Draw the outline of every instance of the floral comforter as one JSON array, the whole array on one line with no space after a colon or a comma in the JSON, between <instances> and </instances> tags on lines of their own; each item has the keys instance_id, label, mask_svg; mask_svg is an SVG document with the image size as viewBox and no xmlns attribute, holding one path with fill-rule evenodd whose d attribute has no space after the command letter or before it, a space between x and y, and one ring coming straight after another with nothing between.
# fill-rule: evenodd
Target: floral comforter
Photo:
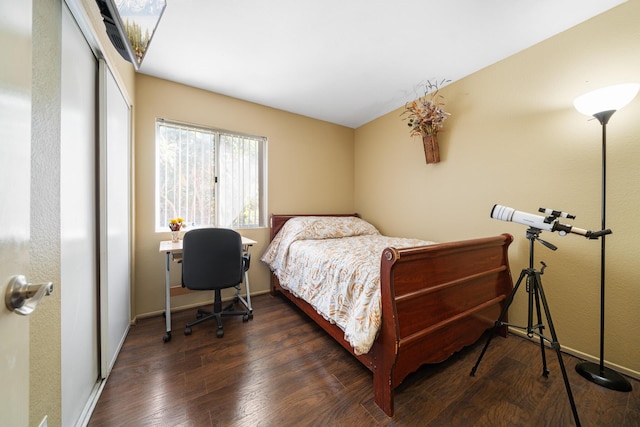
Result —
<instances>
[{"instance_id":1,"label":"floral comforter","mask_svg":"<svg viewBox=\"0 0 640 427\"><path fill-rule=\"evenodd\" d=\"M387 247L401 248L426 245L434 242L415 239L382 236L376 228L362 219L355 217L297 217L288 220L264 253L261 260L269 265L283 287L312 305L323 317L339 326L344 332L344 337L358 355L367 353L373 344L380 326L381 314L380 287L380 260L383 250Z\"/></svg>"}]
</instances>

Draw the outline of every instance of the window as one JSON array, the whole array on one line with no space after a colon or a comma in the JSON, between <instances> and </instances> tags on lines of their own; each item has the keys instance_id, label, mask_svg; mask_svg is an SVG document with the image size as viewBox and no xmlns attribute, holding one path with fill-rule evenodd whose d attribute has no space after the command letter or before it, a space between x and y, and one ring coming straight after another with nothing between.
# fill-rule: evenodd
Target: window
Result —
<instances>
[{"instance_id":1,"label":"window","mask_svg":"<svg viewBox=\"0 0 640 427\"><path fill-rule=\"evenodd\" d=\"M167 231L169 219L182 216L188 226L210 226L234 228L247 228L264 227L266 223L265 193L266 138L246 135L156 119L156 231Z\"/></svg>"}]
</instances>

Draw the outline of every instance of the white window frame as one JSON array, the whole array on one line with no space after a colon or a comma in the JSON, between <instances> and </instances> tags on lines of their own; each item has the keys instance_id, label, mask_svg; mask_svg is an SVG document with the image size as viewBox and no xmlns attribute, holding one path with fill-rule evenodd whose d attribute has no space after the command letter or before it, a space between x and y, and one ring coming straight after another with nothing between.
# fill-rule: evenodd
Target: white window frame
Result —
<instances>
[{"instance_id":1,"label":"white window frame","mask_svg":"<svg viewBox=\"0 0 640 427\"><path fill-rule=\"evenodd\" d=\"M266 211L267 187L266 181L267 153L267 138L164 119L157 117L155 127L156 161L155 184L155 203L154 207L156 232L169 232L168 220L177 217L184 219L188 229L203 227L220 227L237 229L266 227L267 219ZM214 211L212 224L194 222L195 214L191 213L187 201L180 207L170 210L162 207L162 183L160 175L161 171L161 145L160 126L177 128L184 132L194 132L213 138L212 165L215 180L213 188ZM250 220L241 220L242 212L246 213L246 206L253 203L257 204L257 211ZM237 156L238 151L247 155ZM257 200L252 197L257 192ZM180 181L189 181L181 177ZM249 198L245 200L246 192Z\"/></svg>"}]
</instances>

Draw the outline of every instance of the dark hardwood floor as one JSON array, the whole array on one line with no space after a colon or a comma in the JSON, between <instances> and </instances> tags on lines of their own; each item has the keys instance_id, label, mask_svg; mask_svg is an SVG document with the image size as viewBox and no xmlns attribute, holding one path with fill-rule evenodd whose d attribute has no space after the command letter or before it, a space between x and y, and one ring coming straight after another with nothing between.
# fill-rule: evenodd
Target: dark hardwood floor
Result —
<instances>
[{"instance_id":1,"label":"dark hardwood floor","mask_svg":"<svg viewBox=\"0 0 640 427\"><path fill-rule=\"evenodd\" d=\"M473 378L469 374L484 344L485 338L441 364L426 366L408 377L395 393L395 417L389 418L374 404L372 374L304 315L282 298L262 295L253 298L254 319L244 323L240 317L225 318L225 336L216 339L215 326L211 321L195 326L191 336L183 336L183 325L195 317L195 309L173 314L173 336L171 342L163 343L164 319L160 317L142 319L131 329L92 416L89 426L432 426L575 426L556 353L546 350L549 378L542 377L542 359L538 345L513 335L506 339L495 337ZM612 391L588 382L575 372L576 357L562 355L582 426L640 426L640 382L632 379L633 392L628 393Z\"/></svg>"}]
</instances>

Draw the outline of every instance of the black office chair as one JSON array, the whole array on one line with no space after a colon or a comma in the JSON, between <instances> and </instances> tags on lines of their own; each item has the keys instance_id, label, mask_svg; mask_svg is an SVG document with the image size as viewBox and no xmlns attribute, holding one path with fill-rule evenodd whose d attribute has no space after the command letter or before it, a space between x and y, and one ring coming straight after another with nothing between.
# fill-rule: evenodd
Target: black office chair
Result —
<instances>
[{"instance_id":1,"label":"black office chair","mask_svg":"<svg viewBox=\"0 0 640 427\"><path fill-rule=\"evenodd\" d=\"M248 270L250 265L250 254L244 252L240 234L230 229L214 228L204 228L187 231L183 238L182 279L182 286L192 290L215 290L215 297L212 311L198 310L196 321L186 325L184 333L189 336L192 332L192 326L208 320L216 319L218 327L217 335L220 339L224 335L222 316L243 316L243 322L253 318L252 308L240 294L240 290L244 274L246 294L249 298ZM221 289L236 287L236 295L233 302L226 307L222 308ZM243 303L245 310L232 310L239 300Z\"/></svg>"}]
</instances>

